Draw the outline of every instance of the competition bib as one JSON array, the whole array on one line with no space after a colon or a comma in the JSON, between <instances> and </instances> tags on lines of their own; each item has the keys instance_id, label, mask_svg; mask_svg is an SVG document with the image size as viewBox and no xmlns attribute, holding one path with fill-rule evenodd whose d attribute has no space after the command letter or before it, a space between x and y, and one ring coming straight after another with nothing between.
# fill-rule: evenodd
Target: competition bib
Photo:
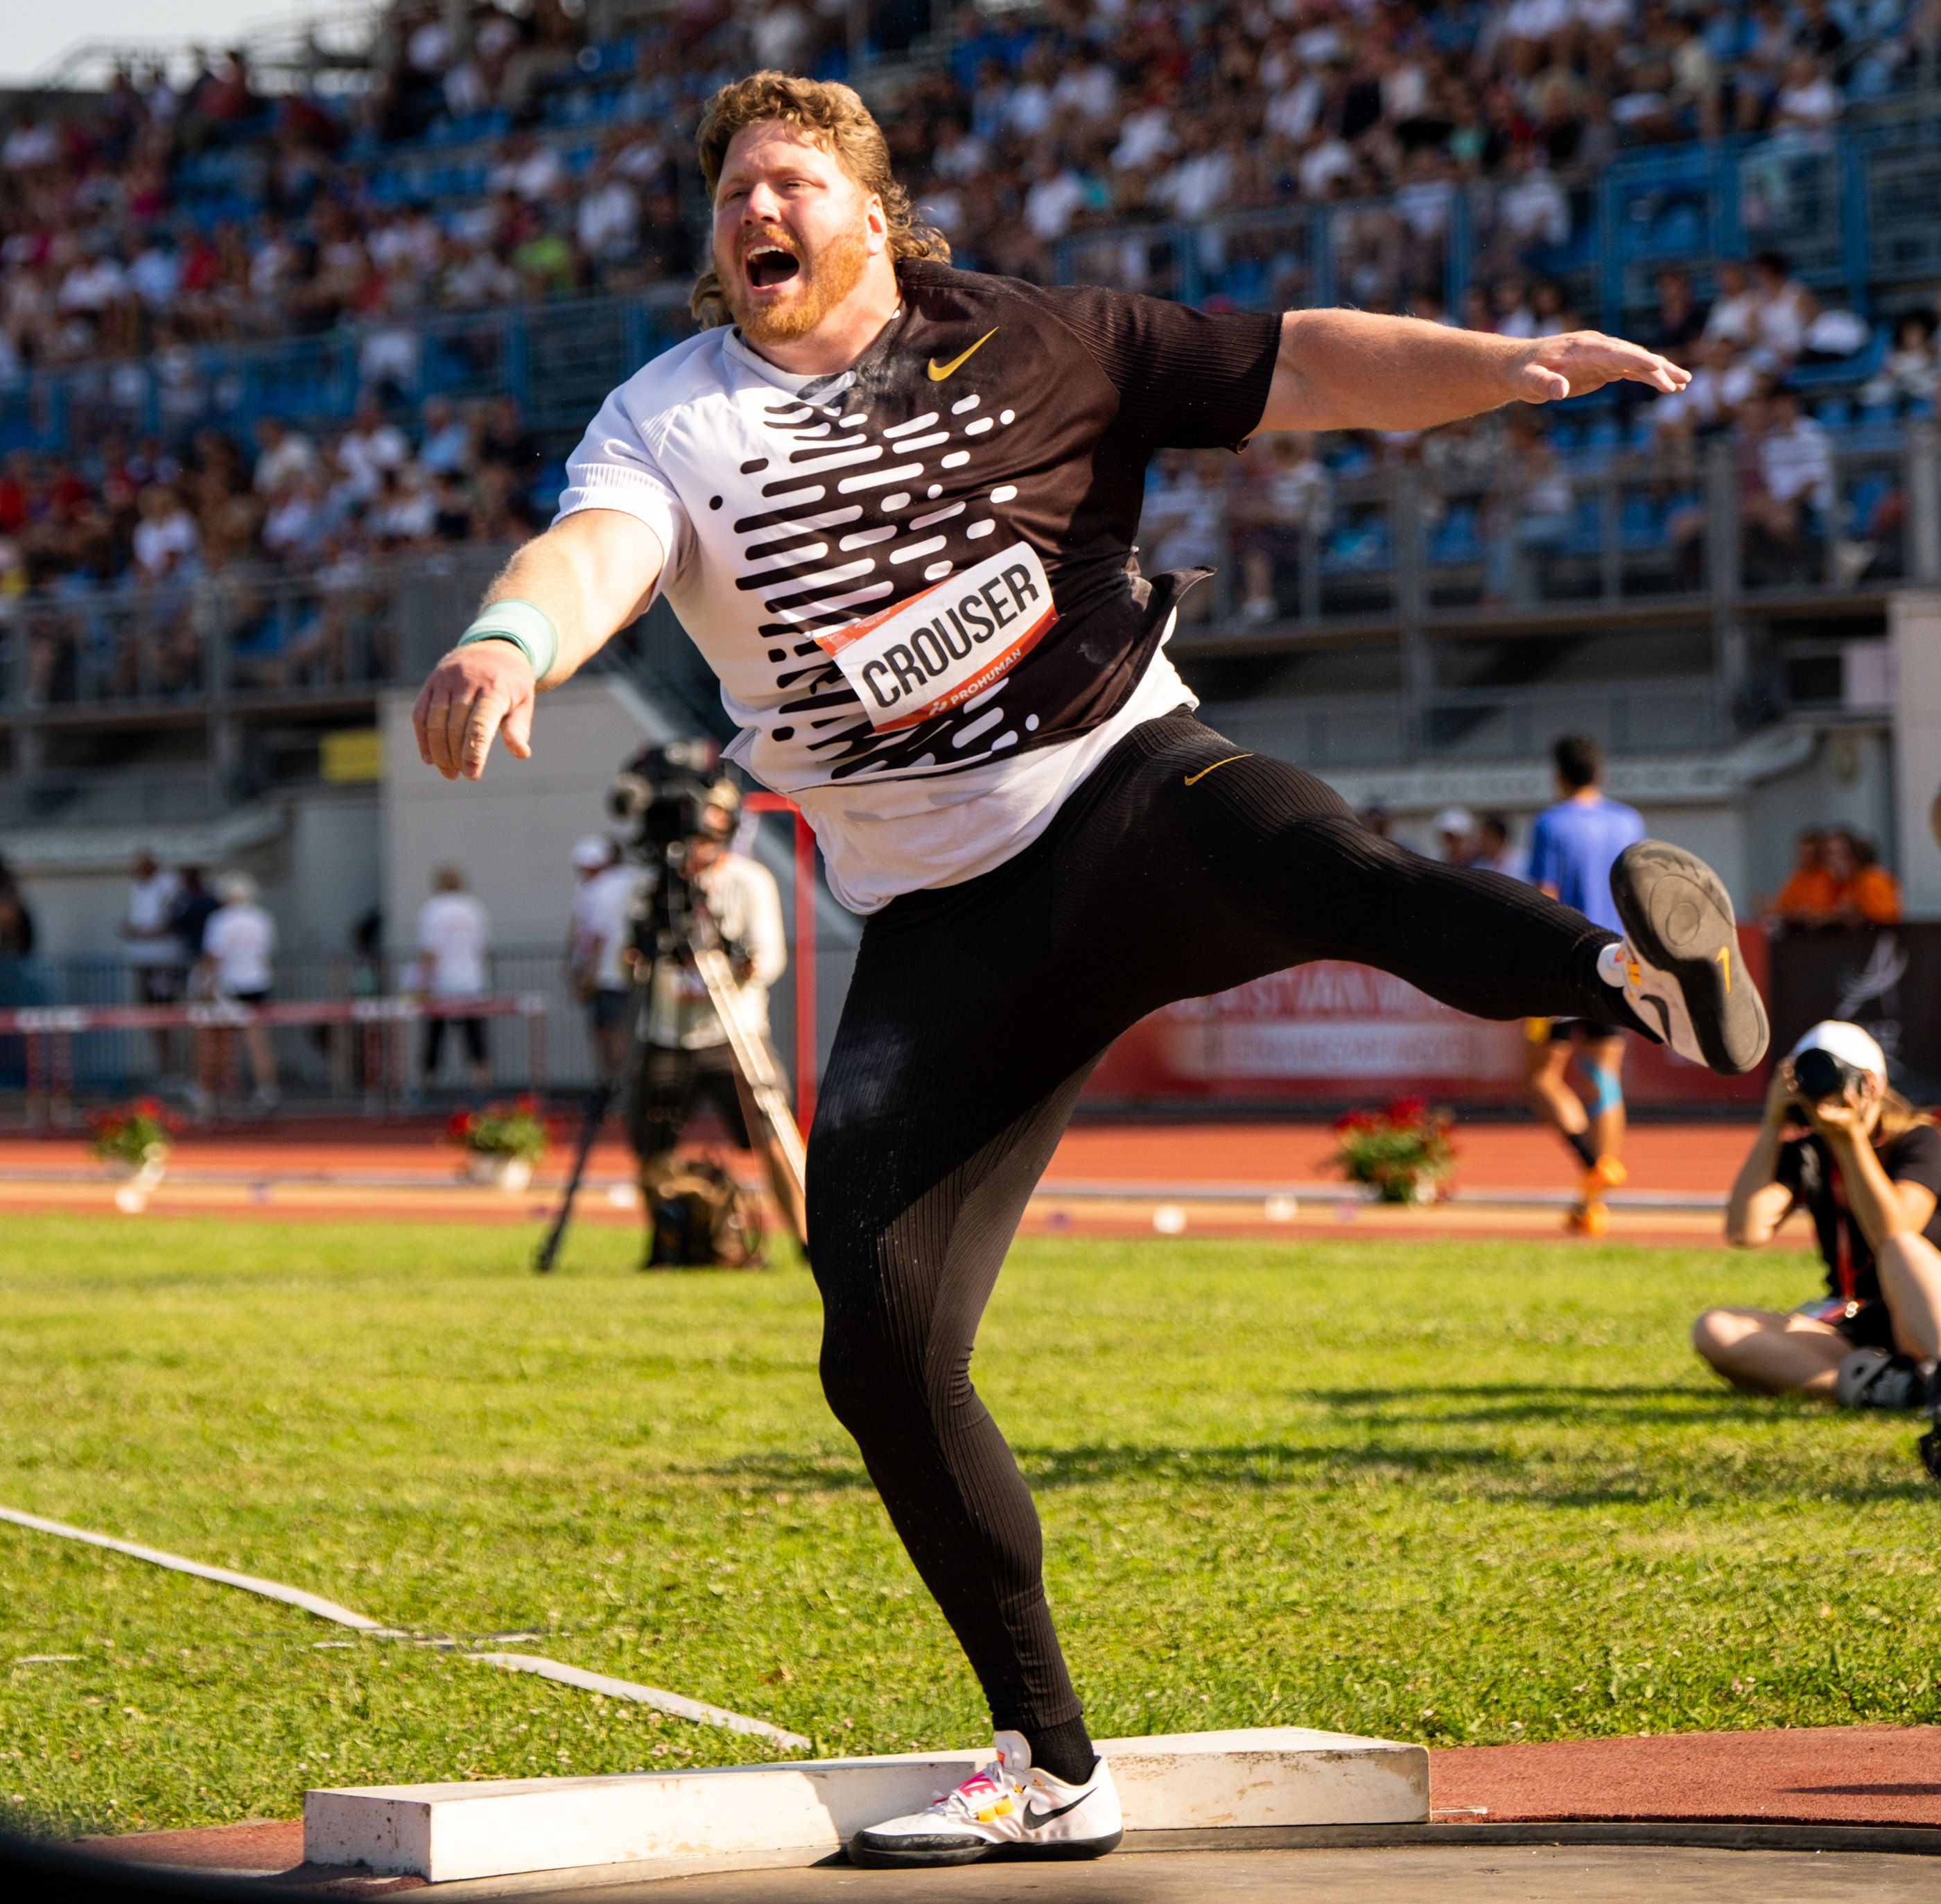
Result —
<instances>
[{"instance_id":1,"label":"competition bib","mask_svg":"<svg viewBox=\"0 0 1941 1904\"><path fill-rule=\"evenodd\" d=\"M1037 551L1021 540L893 607L815 638L833 660L860 699L873 727L884 732L905 728L961 706L989 688L1021 660L1058 619L1048 579Z\"/></svg>"}]
</instances>

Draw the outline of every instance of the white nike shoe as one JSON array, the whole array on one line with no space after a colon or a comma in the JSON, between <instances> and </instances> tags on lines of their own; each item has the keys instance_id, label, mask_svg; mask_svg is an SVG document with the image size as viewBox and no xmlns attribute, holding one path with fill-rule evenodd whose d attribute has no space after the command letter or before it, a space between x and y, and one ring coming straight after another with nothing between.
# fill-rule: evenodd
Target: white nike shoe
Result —
<instances>
[{"instance_id":1,"label":"white nike shoe","mask_svg":"<svg viewBox=\"0 0 1941 1904\"><path fill-rule=\"evenodd\" d=\"M1111 1774L1103 1759L1096 1759L1088 1781L1071 1785L1030 1765L1028 1742L1016 1731L996 1734L996 1759L922 1811L857 1832L848 1842L848 1854L854 1864L873 1868L966 1864L999 1853L1070 1859L1099 1857L1115 1848L1123 1836L1122 1813Z\"/></svg>"},{"instance_id":2,"label":"white nike shoe","mask_svg":"<svg viewBox=\"0 0 1941 1904\"><path fill-rule=\"evenodd\" d=\"M1740 966L1735 918L1729 897L1714 872L1697 856L1664 842L1644 839L1626 848L1611 868L1609 887L1627 936L1622 943L1606 945L1599 962L1599 976L1622 995L1637 1017L1680 1055L1727 1076L1749 1072L1764 1055L1770 1038L1766 1015L1757 987Z\"/></svg>"}]
</instances>

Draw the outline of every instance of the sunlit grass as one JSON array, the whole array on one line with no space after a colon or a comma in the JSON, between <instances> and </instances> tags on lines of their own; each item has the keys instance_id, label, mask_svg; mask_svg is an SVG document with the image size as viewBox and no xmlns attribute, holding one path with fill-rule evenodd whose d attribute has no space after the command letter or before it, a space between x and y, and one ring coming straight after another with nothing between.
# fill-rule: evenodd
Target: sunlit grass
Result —
<instances>
[{"instance_id":1,"label":"sunlit grass","mask_svg":"<svg viewBox=\"0 0 1941 1904\"><path fill-rule=\"evenodd\" d=\"M1941 1496L1914 1464L1911 1424L1732 1396L1698 1369L1684 1344L1690 1315L1707 1300L1796 1301L1809 1284L1803 1258L1554 1244L1044 1241L1016 1247L984 1329L976 1373L1040 1495L1053 1602L1097 1734L1290 1722L1435 1741L1941 1717L1934 1550ZM585 1230L556 1278L528 1273L530 1239L505 1228L16 1219L0 1247L0 1502L304 1587L422 1634L540 1633L530 1650L766 1716L839 1752L972 1742L989 1728L974 1684L905 1560L815 1376L819 1309L806 1272L640 1277L629 1235ZM769 1756L763 1745L403 1643L362 1639L296 1612L93 1550L0 1525L0 1806L41 1829L131 1829L294 1813L306 1785L625 1769Z\"/></svg>"}]
</instances>

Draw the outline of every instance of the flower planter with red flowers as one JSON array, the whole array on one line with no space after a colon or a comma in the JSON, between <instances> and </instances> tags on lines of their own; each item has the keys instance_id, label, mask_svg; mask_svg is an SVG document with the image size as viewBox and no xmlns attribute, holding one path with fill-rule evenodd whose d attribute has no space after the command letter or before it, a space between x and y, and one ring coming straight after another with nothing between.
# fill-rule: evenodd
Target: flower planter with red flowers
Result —
<instances>
[{"instance_id":1,"label":"flower planter with red flowers","mask_svg":"<svg viewBox=\"0 0 1941 1904\"><path fill-rule=\"evenodd\" d=\"M1398 1204L1426 1203L1449 1194L1448 1181L1457 1153L1450 1137L1454 1120L1447 1110L1432 1110L1422 1097L1398 1099L1383 1111L1356 1110L1337 1120L1335 1128L1340 1146L1331 1161L1350 1181L1370 1186L1380 1201Z\"/></svg>"},{"instance_id":2,"label":"flower planter with red flowers","mask_svg":"<svg viewBox=\"0 0 1941 1904\"><path fill-rule=\"evenodd\" d=\"M95 1132L90 1146L92 1155L107 1165L114 1175L143 1192L154 1189L162 1182L179 1126L157 1100L144 1097L116 1109L94 1114L90 1120Z\"/></svg>"},{"instance_id":3,"label":"flower planter with red flowers","mask_svg":"<svg viewBox=\"0 0 1941 1904\"><path fill-rule=\"evenodd\" d=\"M448 1124L448 1136L466 1153L463 1174L469 1181L493 1185L511 1193L522 1191L529 1186L535 1165L544 1156L551 1140L549 1126L536 1099L529 1095L455 1113Z\"/></svg>"}]
</instances>

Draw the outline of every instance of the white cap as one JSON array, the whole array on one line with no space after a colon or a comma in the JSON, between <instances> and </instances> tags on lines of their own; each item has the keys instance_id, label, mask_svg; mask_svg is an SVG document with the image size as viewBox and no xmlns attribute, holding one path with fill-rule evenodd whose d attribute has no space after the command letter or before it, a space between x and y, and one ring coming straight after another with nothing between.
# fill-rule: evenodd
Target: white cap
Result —
<instances>
[{"instance_id":1,"label":"white cap","mask_svg":"<svg viewBox=\"0 0 1941 1904\"><path fill-rule=\"evenodd\" d=\"M576 868L583 871L594 871L605 867L614 857L613 844L607 836L595 833L581 837L572 850L572 862Z\"/></svg>"},{"instance_id":2,"label":"white cap","mask_svg":"<svg viewBox=\"0 0 1941 1904\"><path fill-rule=\"evenodd\" d=\"M1815 1024L1804 1034L1793 1048L1790 1056L1795 1058L1811 1050L1823 1050L1844 1064L1885 1080L1888 1074L1887 1061L1881 1047L1869 1033L1849 1021L1825 1021Z\"/></svg>"},{"instance_id":3,"label":"white cap","mask_svg":"<svg viewBox=\"0 0 1941 1904\"><path fill-rule=\"evenodd\" d=\"M1467 834L1475 828L1475 818L1468 810L1460 806L1453 806L1445 809L1435 817L1433 824L1435 830L1439 834Z\"/></svg>"}]
</instances>

